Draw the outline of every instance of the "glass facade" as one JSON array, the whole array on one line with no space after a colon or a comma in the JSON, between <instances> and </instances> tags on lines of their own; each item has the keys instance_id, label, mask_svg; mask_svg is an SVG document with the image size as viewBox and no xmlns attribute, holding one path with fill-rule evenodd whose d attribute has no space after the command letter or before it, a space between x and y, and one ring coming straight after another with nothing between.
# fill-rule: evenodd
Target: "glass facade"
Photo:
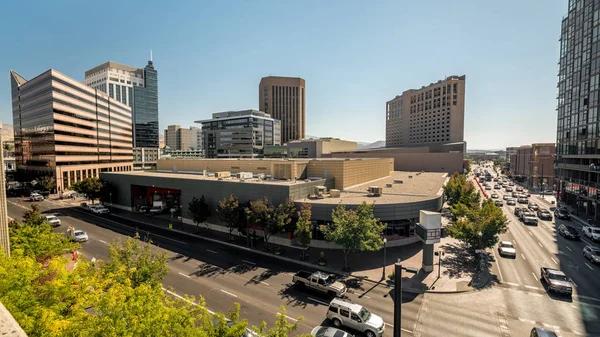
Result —
<instances>
[{"instance_id":1,"label":"glass facade","mask_svg":"<svg viewBox=\"0 0 600 337\"><path fill-rule=\"evenodd\" d=\"M600 127L599 123L600 105L600 0L569 0L568 14L562 20L560 43L560 55L558 81L556 163L557 188L561 200L576 203L580 208L584 204L589 213L591 208L589 201L597 202L599 194L589 192L600 186L600 165Z\"/></svg>"},{"instance_id":2,"label":"glass facade","mask_svg":"<svg viewBox=\"0 0 600 337\"><path fill-rule=\"evenodd\" d=\"M144 76L145 86L135 86L133 89L133 109L134 147L159 148L158 113L158 85L157 72L154 68L152 61L149 61L147 66L144 69Z\"/></svg>"}]
</instances>

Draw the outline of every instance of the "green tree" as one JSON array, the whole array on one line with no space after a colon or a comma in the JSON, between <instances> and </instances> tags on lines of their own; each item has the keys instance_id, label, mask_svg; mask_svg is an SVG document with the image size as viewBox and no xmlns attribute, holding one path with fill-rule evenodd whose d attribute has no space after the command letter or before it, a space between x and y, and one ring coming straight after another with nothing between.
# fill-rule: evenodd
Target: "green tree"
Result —
<instances>
[{"instance_id":1,"label":"green tree","mask_svg":"<svg viewBox=\"0 0 600 337\"><path fill-rule=\"evenodd\" d=\"M151 241L142 242L138 234L133 238L128 238L123 242L114 241L109 246L109 260L104 269L105 275L116 275L113 278L120 276L125 278L117 280L120 282L129 282L134 288L140 285L145 284L156 286L160 284L164 276L168 273L167 256L165 252L160 252L153 250ZM124 271L124 273L119 273L119 271Z\"/></svg>"},{"instance_id":2,"label":"green tree","mask_svg":"<svg viewBox=\"0 0 600 337\"><path fill-rule=\"evenodd\" d=\"M386 223L381 223L374 215L374 204L368 204L364 201L356 210L348 209L343 204L339 204L332 212L332 216L333 222L322 227L326 240L337 244L341 246L344 254L344 268L348 270L348 256L350 252L365 251L374 251L379 250L383 246L382 233L386 227Z\"/></svg>"},{"instance_id":3,"label":"green tree","mask_svg":"<svg viewBox=\"0 0 600 337\"><path fill-rule=\"evenodd\" d=\"M276 319L273 325L269 330L267 327L267 323L265 322L258 326L254 326L253 330L265 337L287 337L291 333L297 330L298 325L303 319L303 317L299 317L295 323L289 323L286 314L286 310L284 306L280 306L280 310L276 315ZM311 336L309 335L301 335L304 336Z\"/></svg>"},{"instance_id":4,"label":"green tree","mask_svg":"<svg viewBox=\"0 0 600 337\"><path fill-rule=\"evenodd\" d=\"M95 177L90 178L86 178L71 185L71 189L77 192L85 195L87 199L91 200L93 205L95 199L99 198L101 194L100 193L102 189L103 185L101 181Z\"/></svg>"},{"instance_id":5,"label":"green tree","mask_svg":"<svg viewBox=\"0 0 600 337\"><path fill-rule=\"evenodd\" d=\"M188 206L188 215L192 218L193 222L197 225L199 231L199 223L205 223L208 218L209 218L210 214L210 209L205 200L204 194L199 199L194 196L192 200Z\"/></svg>"},{"instance_id":6,"label":"green tree","mask_svg":"<svg viewBox=\"0 0 600 337\"><path fill-rule=\"evenodd\" d=\"M463 174L454 173L450 178L444 187L445 196L449 204L452 205L459 203L465 204L469 207L473 207L474 205L479 204L480 196L477 190L473 184L469 181L467 181L466 176L462 175Z\"/></svg>"},{"instance_id":7,"label":"green tree","mask_svg":"<svg viewBox=\"0 0 600 337\"><path fill-rule=\"evenodd\" d=\"M218 203L217 209L219 214L219 220L223 223L225 223L229 230L229 237L232 238L232 233L234 229L239 228L240 222L240 204L238 199L235 195L231 195Z\"/></svg>"},{"instance_id":8,"label":"green tree","mask_svg":"<svg viewBox=\"0 0 600 337\"><path fill-rule=\"evenodd\" d=\"M459 218L452 224L446 227L448 234L452 237L465 243L471 250L482 250L493 247L499 240L499 235L506 232L508 221L501 208L495 205L492 199L483 200L482 206L471 209L463 216Z\"/></svg>"},{"instance_id":9,"label":"green tree","mask_svg":"<svg viewBox=\"0 0 600 337\"><path fill-rule=\"evenodd\" d=\"M466 173L472 172L471 171L472 165L472 161L473 160L469 159L464 160L466 161Z\"/></svg>"},{"instance_id":10,"label":"green tree","mask_svg":"<svg viewBox=\"0 0 600 337\"><path fill-rule=\"evenodd\" d=\"M312 238L311 217L312 213L310 204L303 204L301 208L298 212L298 218L295 229L294 236L297 242L303 247L302 254L302 259L305 260L305 254L306 248L310 243Z\"/></svg>"},{"instance_id":11,"label":"green tree","mask_svg":"<svg viewBox=\"0 0 600 337\"><path fill-rule=\"evenodd\" d=\"M267 250L270 237L279 233L287 226L291 223L292 216L295 212L295 204L289 199L275 207L269 203L267 197L260 200L250 202L250 207L245 209L250 221L261 228L264 234L265 246Z\"/></svg>"},{"instance_id":12,"label":"green tree","mask_svg":"<svg viewBox=\"0 0 600 337\"><path fill-rule=\"evenodd\" d=\"M54 177L50 176L42 176L35 180L39 181L38 182L38 185L42 187L44 189L43 190L52 192L56 187L56 181Z\"/></svg>"}]
</instances>

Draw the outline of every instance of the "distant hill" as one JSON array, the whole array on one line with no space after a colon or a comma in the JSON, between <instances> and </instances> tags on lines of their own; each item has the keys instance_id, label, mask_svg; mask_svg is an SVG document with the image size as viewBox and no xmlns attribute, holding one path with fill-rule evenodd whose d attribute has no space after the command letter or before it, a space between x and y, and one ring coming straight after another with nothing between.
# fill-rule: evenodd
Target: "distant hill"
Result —
<instances>
[{"instance_id":1,"label":"distant hill","mask_svg":"<svg viewBox=\"0 0 600 337\"><path fill-rule=\"evenodd\" d=\"M357 143L357 148L360 149L372 149L385 147L385 142L384 140L380 140L372 143L360 142Z\"/></svg>"},{"instance_id":2,"label":"distant hill","mask_svg":"<svg viewBox=\"0 0 600 337\"><path fill-rule=\"evenodd\" d=\"M2 126L1 133L3 142L4 141L14 141L14 132L13 127L12 125L4 124Z\"/></svg>"}]
</instances>

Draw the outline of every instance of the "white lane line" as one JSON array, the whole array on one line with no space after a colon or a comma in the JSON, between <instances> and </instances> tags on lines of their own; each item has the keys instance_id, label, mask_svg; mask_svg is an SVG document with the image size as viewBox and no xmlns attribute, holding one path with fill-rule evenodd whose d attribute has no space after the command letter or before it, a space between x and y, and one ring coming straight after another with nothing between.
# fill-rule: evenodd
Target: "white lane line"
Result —
<instances>
[{"instance_id":1,"label":"white lane line","mask_svg":"<svg viewBox=\"0 0 600 337\"><path fill-rule=\"evenodd\" d=\"M513 242L515 246L517 245L517 241L514 239L513 238Z\"/></svg>"},{"instance_id":2,"label":"white lane line","mask_svg":"<svg viewBox=\"0 0 600 337\"><path fill-rule=\"evenodd\" d=\"M103 240L100 240L98 241L104 244L107 244L107 242Z\"/></svg>"},{"instance_id":3,"label":"white lane line","mask_svg":"<svg viewBox=\"0 0 600 337\"><path fill-rule=\"evenodd\" d=\"M594 270L588 263L584 263L590 270Z\"/></svg>"},{"instance_id":4,"label":"white lane line","mask_svg":"<svg viewBox=\"0 0 600 337\"><path fill-rule=\"evenodd\" d=\"M556 264L558 264L556 260L552 257L551 256L551 260Z\"/></svg>"},{"instance_id":5,"label":"white lane line","mask_svg":"<svg viewBox=\"0 0 600 337\"><path fill-rule=\"evenodd\" d=\"M532 236L533 236L532 232L530 231L527 232Z\"/></svg>"},{"instance_id":6,"label":"white lane line","mask_svg":"<svg viewBox=\"0 0 600 337\"><path fill-rule=\"evenodd\" d=\"M298 321L298 320L287 315L285 315L286 318L295 322Z\"/></svg>"},{"instance_id":7,"label":"white lane line","mask_svg":"<svg viewBox=\"0 0 600 337\"><path fill-rule=\"evenodd\" d=\"M255 263L250 261L244 260L242 260L242 262L247 263L253 265L257 264Z\"/></svg>"},{"instance_id":8,"label":"white lane line","mask_svg":"<svg viewBox=\"0 0 600 337\"><path fill-rule=\"evenodd\" d=\"M361 296L369 299L371 299L371 297L367 295L365 295Z\"/></svg>"},{"instance_id":9,"label":"white lane line","mask_svg":"<svg viewBox=\"0 0 600 337\"><path fill-rule=\"evenodd\" d=\"M522 258L525 260L526 260L525 256L521 253Z\"/></svg>"},{"instance_id":10,"label":"white lane line","mask_svg":"<svg viewBox=\"0 0 600 337\"><path fill-rule=\"evenodd\" d=\"M262 281L260 281L260 283L265 285L270 286L270 284Z\"/></svg>"},{"instance_id":11,"label":"white lane line","mask_svg":"<svg viewBox=\"0 0 600 337\"><path fill-rule=\"evenodd\" d=\"M187 278L191 278L192 277L188 275L181 272L178 273L178 274Z\"/></svg>"},{"instance_id":12,"label":"white lane line","mask_svg":"<svg viewBox=\"0 0 600 337\"><path fill-rule=\"evenodd\" d=\"M600 302L600 299L598 298L587 296L581 295L577 295L578 298L581 298L589 300L596 301Z\"/></svg>"},{"instance_id":13,"label":"white lane line","mask_svg":"<svg viewBox=\"0 0 600 337\"><path fill-rule=\"evenodd\" d=\"M413 334L414 332L415 331L408 330L404 328L401 328L402 331ZM388 323L383 322L385 323L384 324L392 328L393 328L393 325Z\"/></svg>"},{"instance_id":14,"label":"white lane line","mask_svg":"<svg viewBox=\"0 0 600 337\"><path fill-rule=\"evenodd\" d=\"M205 250L211 253L218 254L217 252L212 250L207 249Z\"/></svg>"},{"instance_id":15,"label":"white lane line","mask_svg":"<svg viewBox=\"0 0 600 337\"><path fill-rule=\"evenodd\" d=\"M538 281L538 279L534 272L532 272L532 274L536 281Z\"/></svg>"},{"instance_id":16,"label":"white lane line","mask_svg":"<svg viewBox=\"0 0 600 337\"><path fill-rule=\"evenodd\" d=\"M329 305L329 303L326 303L322 301L315 299L311 297L307 297L308 299L319 303L325 305Z\"/></svg>"},{"instance_id":17,"label":"white lane line","mask_svg":"<svg viewBox=\"0 0 600 337\"><path fill-rule=\"evenodd\" d=\"M197 306L197 303L191 301L186 299L183 297L174 292L171 291L163 287L162 286L162 290L169 294L187 302L193 304L191 305ZM213 315L215 314L214 312L208 309L207 310L208 312Z\"/></svg>"},{"instance_id":18,"label":"white lane line","mask_svg":"<svg viewBox=\"0 0 600 337\"><path fill-rule=\"evenodd\" d=\"M504 282L503 277L500 266L498 263L496 263L498 268L500 278L500 282L502 283ZM495 250L492 249L492 251L494 258L495 261L498 261L498 259L495 253Z\"/></svg>"},{"instance_id":19,"label":"white lane line","mask_svg":"<svg viewBox=\"0 0 600 337\"><path fill-rule=\"evenodd\" d=\"M547 328L558 331L559 329L560 331L560 327L558 326L545 323L543 323L541 324Z\"/></svg>"},{"instance_id":20,"label":"white lane line","mask_svg":"<svg viewBox=\"0 0 600 337\"><path fill-rule=\"evenodd\" d=\"M591 242L587 241L586 239L582 237L581 240L585 242L586 244L591 245L593 246Z\"/></svg>"},{"instance_id":21,"label":"white lane line","mask_svg":"<svg viewBox=\"0 0 600 337\"><path fill-rule=\"evenodd\" d=\"M221 289L220 291L233 297L237 297L235 298L239 297L236 295Z\"/></svg>"},{"instance_id":22,"label":"white lane line","mask_svg":"<svg viewBox=\"0 0 600 337\"><path fill-rule=\"evenodd\" d=\"M512 286L519 287L519 284L510 282L506 282L504 283Z\"/></svg>"},{"instance_id":23,"label":"white lane line","mask_svg":"<svg viewBox=\"0 0 600 337\"><path fill-rule=\"evenodd\" d=\"M567 249L572 252L572 249L568 246L566 246Z\"/></svg>"},{"instance_id":24,"label":"white lane line","mask_svg":"<svg viewBox=\"0 0 600 337\"><path fill-rule=\"evenodd\" d=\"M540 288L536 287L527 285L524 286L529 289L537 290Z\"/></svg>"},{"instance_id":25,"label":"white lane line","mask_svg":"<svg viewBox=\"0 0 600 337\"><path fill-rule=\"evenodd\" d=\"M543 246L539 241L538 244L542 249L543 247Z\"/></svg>"},{"instance_id":26,"label":"white lane line","mask_svg":"<svg viewBox=\"0 0 600 337\"><path fill-rule=\"evenodd\" d=\"M523 322L533 324L531 325L536 324L536 321L531 320L527 319L526 319L519 317L518 319Z\"/></svg>"}]
</instances>

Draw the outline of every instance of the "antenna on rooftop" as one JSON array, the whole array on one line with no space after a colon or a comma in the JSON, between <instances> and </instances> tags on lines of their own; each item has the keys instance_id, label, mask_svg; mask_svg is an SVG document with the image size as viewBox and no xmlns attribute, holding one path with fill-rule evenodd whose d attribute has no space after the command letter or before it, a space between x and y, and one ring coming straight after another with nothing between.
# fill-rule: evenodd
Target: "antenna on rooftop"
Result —
<instances>
[{"instance_id":1,"label":"antenna on rooftop","mask_svg":"<svg viewBox=\"0 0 600 337\"><path fill-rule=\"evenodd\" d=\"M150 61L154 61L152 59L152 49L150 49Z\"/></svg>"}]
</instances>

